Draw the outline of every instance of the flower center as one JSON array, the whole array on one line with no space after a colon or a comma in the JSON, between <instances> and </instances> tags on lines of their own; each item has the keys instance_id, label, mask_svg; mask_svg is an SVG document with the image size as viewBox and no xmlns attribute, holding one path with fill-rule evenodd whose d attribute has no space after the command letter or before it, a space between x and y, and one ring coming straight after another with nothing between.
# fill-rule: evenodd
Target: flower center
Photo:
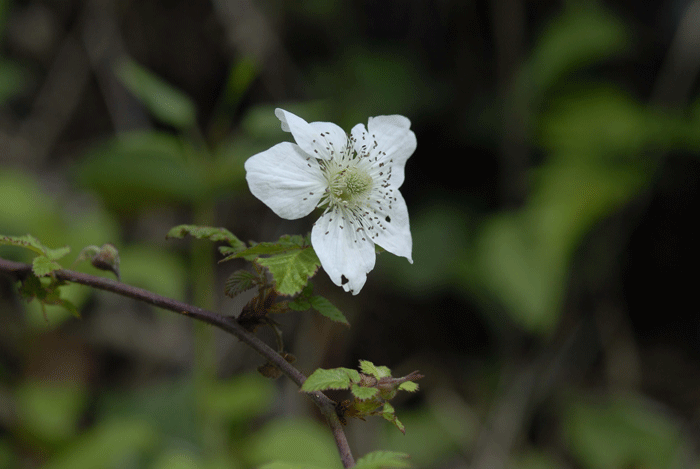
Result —
<instances>
[{"instance_id":1,"label":"flower center","mask_svg":"<svg viewBox=\"0 0 700 469\"><path fill-rule=\"evenodd\" d=\"M352 201L366 193L372 188L372 177L364 171L358 168L346 168L334 176L331 185L331 190L334 196L338 199L348 202Z\"/></svg>"}]
</instances>

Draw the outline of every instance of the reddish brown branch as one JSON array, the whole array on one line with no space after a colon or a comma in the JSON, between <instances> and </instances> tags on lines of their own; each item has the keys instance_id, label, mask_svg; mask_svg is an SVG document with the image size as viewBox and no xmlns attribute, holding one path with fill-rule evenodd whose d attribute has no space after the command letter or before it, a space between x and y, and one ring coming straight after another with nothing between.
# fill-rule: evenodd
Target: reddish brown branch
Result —
<instances>
[{"instance_id":1,"label":"reddish brown branch","mask_svg":"<svg viewBox=\"0 0 700 469\"><path fill-rule=\"evenodd\" d=\"M239 325L235 318L222 315L153 293L149 291L110 279L68 270L59 270L54 272L55 277L59 279L88 286L94 288L112 292L119 295L135 299L175 313L181 314L217 327L233 335L256 351L267 360L276 366L299 387L305 382L306 376L289 363L279 354L265 343ZM342 426L335 412L335 403L321 392L306 393L319 408L326 419L333 433L341 458L344 468L354 467L354 461ZM32 272L31 265L7 260L0 258L0 271L20 281Z\"/></svg>"}]
</instances>

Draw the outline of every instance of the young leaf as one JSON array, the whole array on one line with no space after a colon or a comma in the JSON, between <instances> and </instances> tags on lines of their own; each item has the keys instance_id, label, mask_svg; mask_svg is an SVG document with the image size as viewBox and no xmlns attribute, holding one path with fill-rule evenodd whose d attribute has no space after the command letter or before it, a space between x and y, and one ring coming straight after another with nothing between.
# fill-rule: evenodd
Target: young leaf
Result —
<instances>
[{"instance_id":1,"label":"young leaf","mask_svg":"<svg viewBox=\"0 0 700 469\"><path fill-rule=\"evenodd\" d=\"M370 399L374 397L378 394L379 390L374 387L368 387L360 386L357 384L352 384L351 389L350 387L351 392L357 399L364 400Z\"/></svg>"},{"instance_id":2,"label":"young leaf","mask_svg":"<svg viewBox=\"0 0 700 469\"><path fill-rule=\"evenodd\" d=\"M53 261L60 259L70 252L70 247L63 247L55 249L51 249L43 245L38 239L28 233L27 235L21 236L0 236L0 245L8 245L27 248L38 254L45 256L48 260Z\"/></svg>"},{"instance_id":3,"label":"young leaf","mask_svg":"<svg viewBox=\"0 0 700 469\"><path fill-rule=\"evenodd\" d=\"M240 250L245 248L245 244L228 230L224 228L192 225L183 224L172 228L166 236L166 239L183 239L187 234L197 239L207 239L213 242L225 242L235 249Z\"/></svg>"},{"instance_id":4,"label":"young leaf","mask_svg":"<svg viewBox=\"0 0 700 469\"><path fill-rule=\"evenodd\" d=\"M375 366L372 362L365 360L360 360L360 370L364 373L372 376L378 379L380 379L384 377L391 376L391 371L388 367L384 366Z\"/></svg>"},{"instance_id":5,"label":"young leaf","mask_svg":"<svg viewBox=\"0 0 700 469\"><path fill-rule=\"evenodd\" d=\"M298 235L291 236L289 235L284 235L276 242L264 242L253 245L249 248L232 253L220 262L229 260L233 258L242 258L251 261L262 255L273 255L288 252L286 251L302 249L308 247L308 243L305 243L304 238Z\"/></svg>"},{"instance_id":6,"label":"young leaf","mask_svg":"<svg viewBox=\"0 0 700 469\"><path fill-rule=\"evenodd\" d=\"M279 294L291 296L296 294L302 290L308 283L308 279L314 275L320 266L320 262L314 250L310 247L299 249L286 252L266 258L259 258L255 261L260 265L268 268L272 276L276 283L276 289Z\"/></svg>"},{"instance_id":7,"label":"young leaf","mask_svg":"<svg viewBox=\"0 0 700 469\"><path fill-rule=\"evenodd\" d=\"M333 369L317 369L308 377L301 387L301 391L307 392L328 390L331 389L337 390L349 388L353 382L357 382L361 379L359 373L355 370L344 368L337 368Z\"/></svg>"},{"instance_id":8,"label":"young leaf","mask_svg":"<svg viewBox=\"0 0 700 469\"><path fill-rule=\"evenodd\" d=\"M328 300L323 297L315 295L309 298L310 306L324 316L336 322L339 322L348 326L350 325L343 313Z\"/></svg>"},{"instance_id":9,"label":"young leaf","mask_svg":"<svg viewBox=\"0 0 700 469\"><path fill-rule=\"evenodd\" d=\"M405 460L409 458L409 454L390 451L376 451L366 455L357 461L355 468L358 469L372 469L395 468L403 468L410 467L410 464Z\"/></svg>"},{"instance_id":10,"label":"young leaf","mask_svg":"<svg viewBox=\"0 0 700 469\"><path fill-rule=\"evenodd\" d=\"M231 298L235 297L254 286L259 284L260 280L255 273L245 270L237 270L231 274L225 282L224 293Z\"/></svg>"},{"instance_id":11,"label":"young leaf","mask_svg":"<svg viewBox=\"0 0 700 469\"><path fill-rule=\"evenodd\" d=\"M22 236L4 236L0 237L0 245L8 245L27 248L33 251L38 254L43 255L45 254L46 248L33 236L29 234Z\"/></svg>"},{"instance_id":12,"label":"young leaf","mask_svg":"<svg viewBox=\"0 0 700 469\"><path fill-rule=\"evenodd\" d=\"M74 264L86 260L90 260L91 264L96 268L101 270L112 271L120 282L120 273L119 264L120 262L119 253L115 246L109 243L105 243L101 248L93 245L88 246L82 249L74 263Z\"/></svg>"},{"instance_id":13,"label":"young leaf","mask_svg":"<svg viewBox=\"0 0 700 469\"><path fill-rule=\"evenodd\" d=\"M43 255L41 255L34 258L32 262L32 270L34 274L38 277L43 277L48 275L52 272L56 270L60 270L62 267L56 262Z\"/></svg>"},{"instance_id":14,"label":"young leaf","mask_svg":"<svg viewBox=\"0 0 700 469\"><path fill-rule=\"evenodd\" d=\"M408 381L401 384L398 389L404 391L410 392L414 392L418 391L419 387L420 386L416 383L411 381Z\"/></svg>"},{"instance_id":15,"label":"young leaf","mask_svg":"<svg viewBox=\"0 0 700 469\"><path fill-rule=\"evenodd\" d=\"M403 433L405 434L405 427L398 419L395 414L395 410L393 406L389 403L385 403L382 414L381 414L383 418L392 423Z\"/></svg>"}]
</instances>

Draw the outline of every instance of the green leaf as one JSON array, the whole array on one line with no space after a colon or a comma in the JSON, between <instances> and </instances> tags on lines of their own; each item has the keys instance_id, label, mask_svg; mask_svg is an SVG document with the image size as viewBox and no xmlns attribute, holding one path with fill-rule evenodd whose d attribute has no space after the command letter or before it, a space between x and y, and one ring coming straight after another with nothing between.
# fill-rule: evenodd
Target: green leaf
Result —
<instances>
[{"instance_id":1,"label":"green leaf","mask_svg":"<svg viewBox=\"0 0 700 469\"><path fill-rule=\"evenodd\" d=\"M192 203L211 198L212 190L208 183L210 167L206 159L196 157L197 149L188 141L179 136L160 131L151 130L124 132L99 143L88 149L85 156L75 167L74 175L77 183L99 193L104 200L108 208L125 213L134 213L144 208L158 206L163 203Z\"/></svg>"},{"instance_id":2,"label":"green leaf","mask_svg":"<svg viewBox=\"0 0 700 469\"><path fill-rule=\"evenodd\" d=\"M401 384L398 389L404 391L410 392L414 392L418 391L419 387L420 386L416 383L411 381L408 381Z\"/></svg>"},{"instance_id":3,"label":"green leaf","mask_svg":"<svg viewBox=\"0 0 700 469\"><path fill-rule=\"evenodd\" d=\"M291 250L295 250L309 247L305 239L299 235L284 235L276 242L264 242L256 244L248 248L233 253L228 257L222 260L222 262L233 258L242 258L251 261L262 255L274 255L287 252Z\"/></svg>"},{"instance_id":4,"label":"green leaf","mask_svg":"<svg viewBox=\"0 0 700 469\"><path fill-rule=\"evenodd\" d=\"M309 376L301 387L301 391L307 392L320 391L332 389L337 390L349 388L353 382L357 382L361 379L359 373L355 370L340 367L333 369L317 369Z\"/></svg>"},{"instance_id":5,"label":"green leaf","mask_svg":"<svg viewBox=\"0 0 700 469\"><path fill-rule=\"evenodd\" d=\"M62 266L55 261L63 257L71 251L68 246L55 249L51 249L45 246L33 236L28 234L23 236L4 236L0 237L0 245L8 245L27 248L40 255L35 257L32 262L32 268L35 275L39 277L43 277L56 270L62 269Z\"/></svg>"},{"instance_id":6,"label":"green leaf","mask_svg":"<svg viewBox=\"0 0 700 469\"><path fill-rule=\"evenodd\" d=\"M376 451L367 454L357 461L355 468L358 469L380 469L390 467L394 467L401 468L410 467L410 464L405 460L409 458L409 455L405 453L390 451Z\"/></svg>"},{"instance_id":7,"label":"green leaf","mask_svg":"<svg viewBox=\"0 0 700 469\"><path fill-rule=\"evenodd\" d=\"M227 279L224 286L224 293L228 296L232 298L255 286L260 284L260 278L254 273L243 269L233 272Z\"/></svg>"},{"instance_id":8,"label":"green leaf","mask_svg":"<svg viewBox=\"0 0 700 469\"><path fill-rule=\"evenodd\" d=\"M206 239L215 242L226 242L231 246L235 248L245 248L245 243L240 240L228 230L226 228L191 225L184 224L171 228L171 229L166 236L166 239L183 239L187 234L197 239Z\"/></svg>"},{"instance_id":9,"label":"green leaf","mask_svg":"<svg viewBox=\"0 0 700 469\"><path fill-rule=\"evenodd\" d=\"M122 419L103 422L83 434L62 451L56 453L56 457L51 459L44 465L42 469L74 469L96 467L114 467L115 461L125 461L147 453L157 446L158 434L147 421L141 418L133 418L129 420Z\"/></svg>"},{"instance_id":10,"label":"green leaf","mask_svg":"<svg viewBox=\"0 0 700 469\"><path fill-rule=\"evenodd\" d=\"M401 432L405 434L405 427L398 419L395 414L395 410L393 406L389 403L385 403L383 408L382 417L386 420L394 424Z\"/></svg>"},{"instance_id":11,"label":"green leaf","mask_svg":"<svg viewBox=\"0 0 700 469\"><path fill-rule=\"evenodd\" d=\"M196 107L194 103L186 94L172 86L156 75L134 61L127 59L117 66L116 75L125 87L131 91L151 113L154 117L164 123L182 130L196 127Z\"/></svg>"},{"instance_id":12,"label":"green leaf","mask_svg":"<svg viewBox=\"0 0 700 469\"><path fill-rule=\"evenodd\" d=\"M0 58L0 105L20 92L26 87L28 75L26 70L16 62Z\"/></svg>"},{"instance_id":13,"label":"green leaf","mask_svg":"<svg viewBox=\"0 0 700 469\"><path fill-rule=\"evenodd\" d=\"M0 245L7 245L26 248L31 250L38 254L42 255L46 255L47 248L40 243L34 236L28 234L23 236L4 236L0 237Z\"/></svg>"},{"instance_id":14,"label":"green leaf","mask_svg":"<svg viewBox=\"0 0 700 469\"><path fill-rule=\"evenodd\" d=\"M272 276L276 283L276 289L279 294L292 296L296 294L302 290L308 283L308 279L314 275L320 266L320 262L312 247L307 247L287 252L267 258L259 258L255 261L260 265L268 268Z\"/></svg>"},{"instance_id":15,"label":"green leaf","mask_svg":"<svg viewBox=\"0 0 700 469\"><path fill-rule=\"evenodd\" d=\"M357 399L364 400L370 399L377 396L379 390L374 387L367 387L361 386L357 384L352 384L350 389L352 393Z\"/></svg>"},{"instance_id":16,"label":"green leaf","mask_svg":"<svg viewBox=\"0 0 700 469\"><path fill-rule=\"evenodd\" d=\"M596 468L631 467L666 468L682 466L682 454L687 450L684 432L670 416L667 412L652 405L640 396L629 394L624 396L595 399L584 396L577 396L565 407L563 426L572 455L577 459L580 467Z\"/></svg>"},{"instance_id":17,"label":"green leaf","mask_svg":"<svg viewBox=\"0 0 700 469\"><path fill-rule=\"evenodd\" d=\"M349 326L349 323L341 311L325 298L317 295L316 295L309 298L309 302L310 306L324 316L332 320Z\"/></svg>"},{"instance_id":18,"label":"green leaf","mask_svg":"<svg viewBox=\"0 0 700 469\"><path fill-rule=\"evenodd\" d=\"M372 362L365 360L360 360L360 370L364 373L372 376L378 379L391 376L391 371L388 367L384 366L375 366Z\"/></svg>"},{"instance_id":19,"label":"green leaf","mask_svg":"<svg viewBox=\"0 0 700 469\"><path fill-rule=\"evenodd\" d=\"M39 277L43 277L48 275L52 272L56 270L60 270L62 267L57 263L42 255L34 258L32 262L32 269L35 275Z\"/></svg>"}]
</instances>

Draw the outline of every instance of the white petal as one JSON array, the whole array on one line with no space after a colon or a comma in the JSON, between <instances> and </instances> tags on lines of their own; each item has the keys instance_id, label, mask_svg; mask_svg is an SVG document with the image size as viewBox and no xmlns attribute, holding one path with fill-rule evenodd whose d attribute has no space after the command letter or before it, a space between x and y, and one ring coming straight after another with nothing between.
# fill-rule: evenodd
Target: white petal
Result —
<instances>
[{"instance_id":1,"label":"white petal","mask_svg":"<svg viewBox=\"0 0 700 469\"><path fill-rule=\"evenodd\" d=\"M354 228L338 214L330 211L323 214L314 225L311 235L311 241L323 268L335 284L354 294L358 293L365 283L367 274L374 268L376 256L373 242L361 232L356 232Z\"/></svg>"},{"instance_id":2,"label":"white petal","mask_svg":"<svg viewBox=\"0 0 700 469\"><path fill-rule=\"evenodd\" d=\"M395 255L407 258L412 264L412 238L410 230L407 206L404 199L396 189L392 194L392 201L375 202L370 205L370 209L374 214L370 215L375 227L373 231L374 236L373 241L380 246Z\"/></svg>"},{"instance_id":3,"label":"white petal","mask_svg":"<svg viewBox=\"0 0 700 469\"><path fill-rule=\"evenodd\" d=\"M283 130L291 132L297 144L307 153L315 158L328 159L333 156L339 155L346 150L347 142L347 135L340 127L333 123L321 122L316 122L308 123L303 119L283 109L277 108L274 113L281 121Z\"/></svg>"},{"instance_id":4,"label":"white petal","mask_svg":"<svg viewBox=\"0 0 700 469\"><path fill-rule=\"evenodd\" d=\"M395 188L399 188L404 180L404 168L407 160L414 152L417 144L415 135L410 129L410 119L400 115L370 117L368 121L368 137L378 145L370 150L370 156L378 158L377 164L384 163L392 168L391 183Z\"/></svg>"},{"instance_id":5,"label":"white petal","mask_svg":"<svg viewBox=\"0 0 700 469\"><path fill-rule=\"evenodd\" d=\"M285 142L276 145L265 151L250 157L245 164L247 182L252 193L275 212L279 217L287 219L296 219L307 215L318 205L327 184L315 158L311 158L296 145L290 142Z\"/></svg>"}]
</instances>

